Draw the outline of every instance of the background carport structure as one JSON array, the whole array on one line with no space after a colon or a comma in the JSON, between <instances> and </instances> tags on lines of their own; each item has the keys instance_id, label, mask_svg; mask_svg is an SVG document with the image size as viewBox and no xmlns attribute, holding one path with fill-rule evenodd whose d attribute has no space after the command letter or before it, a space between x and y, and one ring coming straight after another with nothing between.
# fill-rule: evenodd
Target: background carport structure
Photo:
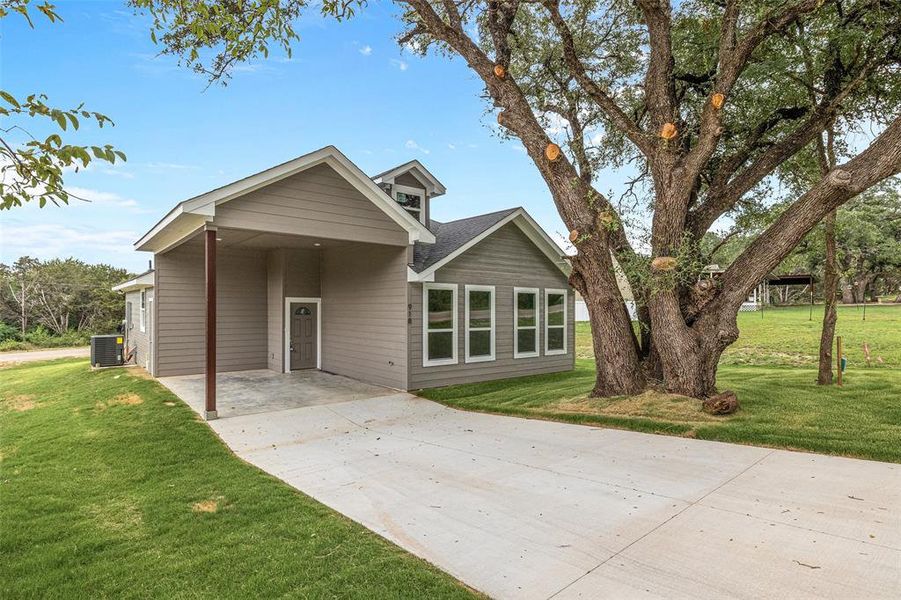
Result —
<instances>
[{"instance_id":1,"label":"background carport structure","mask_svg":"<svg viewBox=\"0 0 901 600\"><path fill-rule=\"evenodd\" d=\"M319 369L393 388L406 388L407 266L414 240L434 241L434 236L334 148L329 147L180 204L135 246L156 252L156 343L153 375L159 377L206 373L206 418L216 418L216 372L267 369L281 373L290 368L286 361L286 307L293 299L317 303L319 311Z\"/></svg>"}]
</instances>

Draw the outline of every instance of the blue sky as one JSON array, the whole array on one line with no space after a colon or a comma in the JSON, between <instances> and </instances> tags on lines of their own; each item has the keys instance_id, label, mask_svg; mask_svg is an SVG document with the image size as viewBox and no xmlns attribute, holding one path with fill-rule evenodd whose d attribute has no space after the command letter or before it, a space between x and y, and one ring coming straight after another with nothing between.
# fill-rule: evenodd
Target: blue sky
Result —
<instances>
[{"instance_id":1,"label":"blue sky","mask_svg":"<svg viewBox=\"0 0 901 600\"><path fill-rule=\"evenodd\" d=\"M370 175L417 157L447 186L448 193L434 202L433 217L444 221L521 204L553 235L564 231L546 187L518 142L501 140L492 130L495 120L480 97L482 85L461 61L438 56L422 58L400 50L394 40L401 27L393 5L376 1L350 22L338 23L312 15L302 20L293 59L273 58L241 66L227 86L206 87L206 81L162 56L150 40L148 20L133 15L118 1L59 2L63 23L51 24L36 17L33 31L19 18L5 17L0 34L0 85L18 97L38 90L48 94L53 105L84 104L106 114L117 123L113 129L82 128L73 139L86 144L112 143L128 154L128 162L111 168L101 163L66 178L71 190L95 201L41 209L31 206L0 214L0 262L9 263L24 254L45 258L74 256L89 261L102 261L137 271L145 269L149 255L132 251L131 244L178 201L332 143Z\"/></svg>"}]
</instances>

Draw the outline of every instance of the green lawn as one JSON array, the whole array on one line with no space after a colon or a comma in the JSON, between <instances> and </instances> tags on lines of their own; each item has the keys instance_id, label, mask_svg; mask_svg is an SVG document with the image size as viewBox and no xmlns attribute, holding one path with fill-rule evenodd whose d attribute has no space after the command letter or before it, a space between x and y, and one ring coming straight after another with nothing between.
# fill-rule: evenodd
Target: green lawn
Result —
<instances>
[{"instance_id":1,"label":"green lawn","mask_svg":"<svg viewBox=\"0 0 901 600\"><path fill-rule=\"evenodd\" d=\"M837 333L843 336L849 364L843 388L815 386L821 306L817 306L811 323L808 308L773 309L760 313L741 313L739 321L741 336L722 358L719 374L719 388L735 390L742 404L740 412L729 417L712 417L701 412L698 401L665 394L648 393L638 397L610 399L588 399L587 393L592 387L594 372L589 328L581 323L577 328L577 367L573 372L421 391L422 396L465 409L593 424L724 441L798 449L896 462L901 462L901 306L867 308L866 322L856 307L840 308ZM863 342L869 343L873 365L867 369L862 348Z\"/></svg>"},{"instance_id":2,"label":"green lawn","mask_svg":"<svg viewBox=\"0 0 901 600\"><path fill-rule=\"evenodd\" d=\"M315 501L236 458L192 411L157 383L132 376L122 369L91 372L85 360L29 364L0 371L0 587L4 598L35 597L298 597L333 598L472 597L470 592L453 579Z\"/></svg>"}]
</instances>

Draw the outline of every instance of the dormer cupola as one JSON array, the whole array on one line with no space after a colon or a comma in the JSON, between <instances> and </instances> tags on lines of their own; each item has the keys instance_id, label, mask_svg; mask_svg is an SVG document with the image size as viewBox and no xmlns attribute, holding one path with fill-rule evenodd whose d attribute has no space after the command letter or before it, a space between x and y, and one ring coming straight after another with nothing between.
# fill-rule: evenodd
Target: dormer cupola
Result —
<instances>
[{"instance_id":1,"label":"dormer cupola","mask_svg":"<svg viewBox=\"0 0 901 600\"><path fill-rule=\"evenodd\" d=\"M409 213L421 223L428 226L430 211L430 200L445 193L447 189L417 160L413 160L372 177L373 181Z\"/></svg>"}]
</instances>

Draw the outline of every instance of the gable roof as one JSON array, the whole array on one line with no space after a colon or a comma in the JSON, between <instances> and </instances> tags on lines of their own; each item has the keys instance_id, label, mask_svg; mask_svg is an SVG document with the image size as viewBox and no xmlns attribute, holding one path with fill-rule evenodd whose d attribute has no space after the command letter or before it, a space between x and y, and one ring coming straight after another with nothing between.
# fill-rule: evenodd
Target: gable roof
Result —
<instances>
[{"instance_id":1,"label":"gable roof","mask_svg":"<svg viewBox=\"0 0 901 600\"><path fill-rule=\"evenodd\" d=\"M433 197L445 194L447 188L418 160L414 159L373 176L372 179L376 184L384 182L391 182L397 177L408 172L426 186L429 196Z\"/></svg>"},{"instance_id":2,"label":"gable roof","mask_svg":"<svg viewBox=\"0 0 901 600\"><path fill-rule=\"evenodd\" d=\"M152 287L154 287L154 269L150 269L134 277L111 288L112 291L118 291L125 292Z\"/></svg>"},{"instance_id":3,"label":"gable roof","mask_svg":"<svg viewBox=\"0 0 901 600\"><path fill-rule=\"evenodd\" d=\"M508 223L513 223L563 272L568 275L571 269L562 249L554 242L522 207L509 209L462 219L445 223L430 221L430 228L435 235L436 240L434 244L422 244L418 243L414 245L414 259L407 276L410 281L433 281L435 271L447 264L483 240Z\"/></svg>"},{"instance_id":4,"label":"gable roof","mask_svg":"<svg viewBox=\"0 0 901 600\"><path fill-rule=\"evenodd\" d=\"M434 236L427 228L380 189L377 184L335 147L330 145L315 151L181 202L176 206L135 244L135 249L159 252L179 242L210 222L214 221L216 206L321 164L327 164L394 221L408 232L411 243L417 241L434 243Z\"/></svg>"},{"instance_id":5,"label":"gable roof","mask_svg":"<svg viewBox=\"0 0 901 600\"><path fill-rule=\"evenodd\" d=\"M415 272L420 272L444 259L452 253L496 224L503 219L519 209L514 208L475 216L445 223L430 220L429 225L430 230L435 234L436 240L435 244L414 244L414 260L411 267Z\"/></svg>"}]
</instances>

